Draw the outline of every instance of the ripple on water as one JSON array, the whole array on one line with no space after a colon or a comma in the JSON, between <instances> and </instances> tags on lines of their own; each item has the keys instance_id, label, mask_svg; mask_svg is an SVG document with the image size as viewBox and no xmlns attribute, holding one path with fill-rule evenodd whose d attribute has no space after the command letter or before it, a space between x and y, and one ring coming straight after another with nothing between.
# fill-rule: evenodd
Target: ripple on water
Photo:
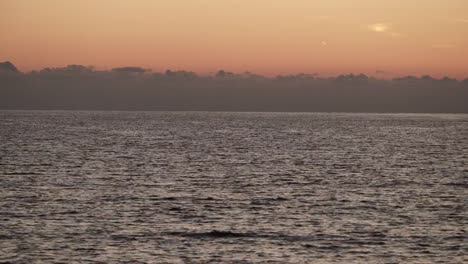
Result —
<instances>
[{"instance_id":1,"label":"ripple on water","mask_svg":"<svg viewBox=\"0 0 468 264\"><path fill-rule=\"evenodd\" d=\"M468 171L468 115L421 115L252 113L154 112L25 112L5 111L0 115L0 263L19 263L164 262L168 263L195 262L363 263L463 263L466 257L466 175Z\"/></svg>"}]
</instances>

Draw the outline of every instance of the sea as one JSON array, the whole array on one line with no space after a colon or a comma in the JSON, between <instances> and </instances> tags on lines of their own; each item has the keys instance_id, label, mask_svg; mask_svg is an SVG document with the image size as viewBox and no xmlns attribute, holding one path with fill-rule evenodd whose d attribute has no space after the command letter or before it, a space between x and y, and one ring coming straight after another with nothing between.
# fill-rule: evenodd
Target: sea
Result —
<instances>
[{"instance_id":1,"label":"sea","mask_svg":"<svg viewBox=\"0 0 468 264\"><path fill-rule=\"evenodd\" d=\"M0 111L0 263L468 263L468 209L468 115L456 114L282 113L54 111Z\"/></svg>"}]
</instances>

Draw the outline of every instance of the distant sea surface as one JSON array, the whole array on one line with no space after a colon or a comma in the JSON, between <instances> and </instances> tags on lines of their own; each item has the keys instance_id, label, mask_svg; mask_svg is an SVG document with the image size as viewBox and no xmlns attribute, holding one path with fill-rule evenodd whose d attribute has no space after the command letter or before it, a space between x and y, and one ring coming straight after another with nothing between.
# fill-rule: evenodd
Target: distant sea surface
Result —
<instances>
[{"instance_id":1,"label":"distant sea surface","mask_svg":"<svg viewBox=\"0 0 468 264\"><path fill-rule=\"evenodd\" d=\"M0 111L0 263L301 263L466 263L467 259L468 115L430 114L250 113L151 112Z\"/></svg>"}]
</instances>

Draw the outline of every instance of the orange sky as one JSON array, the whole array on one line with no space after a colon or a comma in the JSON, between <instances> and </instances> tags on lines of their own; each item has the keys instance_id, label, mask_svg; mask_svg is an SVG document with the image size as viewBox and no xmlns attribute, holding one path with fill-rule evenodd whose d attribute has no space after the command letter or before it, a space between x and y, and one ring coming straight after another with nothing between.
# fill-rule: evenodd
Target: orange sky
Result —
<instances>
[{"instance_id":1,"label":"orange sky","mask_svg":"<svg viewBox=\"0 0 468 264\"><path fill-rule=\"evenodd\" d=\"M325 76L343 73L363 73L380 77L429 74L438 77L447 75L458 78L468 78L468 0L237 0L167 0L0 0L0 61L10 60L24 71L50 66L59 67L69 64L91 65L105 69L117 66L142 66L156 71L184 69L207 74L221 69L238 72L249 71L268 75L294 73L318 73Z\"/></svg>"}]
</instances>

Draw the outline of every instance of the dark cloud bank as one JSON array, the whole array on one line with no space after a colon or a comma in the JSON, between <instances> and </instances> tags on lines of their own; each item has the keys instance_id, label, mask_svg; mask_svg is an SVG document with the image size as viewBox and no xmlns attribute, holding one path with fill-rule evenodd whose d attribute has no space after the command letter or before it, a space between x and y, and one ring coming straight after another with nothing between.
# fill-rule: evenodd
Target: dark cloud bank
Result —
<instances>
[{"instance_id":1,"label":"dark cloud bank","mask_svg":"<svg viewBox=\"0 0 468 264\"><path fill-rule=\"evenodd\" d=\"M74 64L63 68L49 68L22 74L11 62L0 63L0 109L22 109L105 110L167 110L238 111L293 111L306 112L310 111L343 112L383 112L468 113L468 79L461 81L449 78L435 79L429 76L417 77L410 76L391 80L380 80L361 75L342 75L331 78L321 78L314 75L300 74L269 78L249 73L238 74L221 71L212 76L199 76L193 72L181 71L167 71L163 73L154 73L139 67L127 67L115 68L109 71L99 71L92 68Z\"/></svg>"}]
</instances>

